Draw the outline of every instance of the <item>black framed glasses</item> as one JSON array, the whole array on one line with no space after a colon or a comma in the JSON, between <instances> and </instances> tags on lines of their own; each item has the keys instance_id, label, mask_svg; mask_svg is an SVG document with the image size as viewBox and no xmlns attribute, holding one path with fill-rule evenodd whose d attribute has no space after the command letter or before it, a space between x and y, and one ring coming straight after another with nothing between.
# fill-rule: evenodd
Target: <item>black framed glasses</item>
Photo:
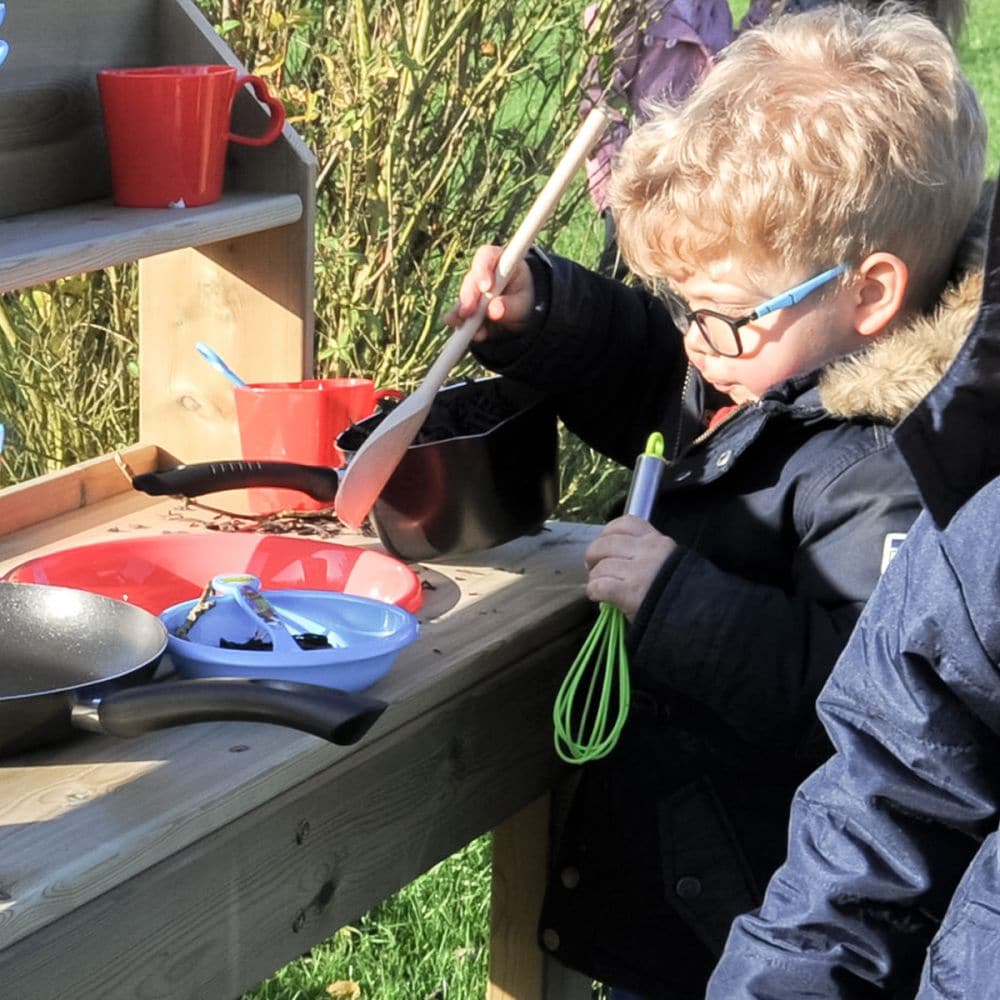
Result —
<instances>
[{"instance_id":1,"label":"black framed glasses","mask_svg":"<svg viewBox=\"0 0 1000 1000\"><path fill-rule=\"evenodd\" d=\"M844 263L821 273L768 300L745 316L733 318L708 309L689 310L684 302L674 298L671 303L671 312L675 321L683 329L689 328L692 323L696 324L703 339L711 351L721 356L731 358L739 357L743 352L739 330L744 326L767 315L800 302L813 292L836 278L848 269Z\"/></svg>"}]
</instances>

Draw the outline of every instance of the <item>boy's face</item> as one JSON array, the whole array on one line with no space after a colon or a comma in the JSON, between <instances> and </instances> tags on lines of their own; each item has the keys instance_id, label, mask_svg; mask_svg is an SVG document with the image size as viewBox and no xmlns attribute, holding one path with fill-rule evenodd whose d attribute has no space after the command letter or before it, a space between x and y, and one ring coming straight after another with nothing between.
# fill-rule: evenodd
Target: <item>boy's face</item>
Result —
<instances>
[{"instance_id":1,"label":"boy's face","mask_svg":"<svg viewBox=\"0 0 1000 1000\"><path fill-rule=\"evenodd\" d=\"M792 305L741 326L738 331L743 352L737 357L722 356L707 343L696 323L682 326L686 355L707 382L739 403L755 401L770 387L791 376L804 374L865 346L865 339L854 330L855 297L850 287L833 284ZM811 274L773 273L760 280L752 280L737 260L726 260L697 273L687 271L667 275L672 289L691 311L707 309L735 319L749 315L766 300L809 278Z\"/></svg>"}]
</instances>

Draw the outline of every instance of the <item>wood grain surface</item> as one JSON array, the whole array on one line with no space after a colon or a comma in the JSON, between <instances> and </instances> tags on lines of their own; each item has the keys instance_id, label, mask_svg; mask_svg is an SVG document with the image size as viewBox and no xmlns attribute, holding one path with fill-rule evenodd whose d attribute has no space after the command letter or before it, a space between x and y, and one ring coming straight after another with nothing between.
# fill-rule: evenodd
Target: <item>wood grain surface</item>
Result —
<instances>
[{"instance_id":1,"label":"wood grain surface","mask_svg":"<svg viewBox=\"0 0 1000 1000\"><path fill-rule=\"evenodd\" d=\"M57 984L85 997L199 997L236 995L473 838L496 825L544 793L558 769L551 748L551 699L584 634L591 612L582 594L582 551L593 532L591 527L553 523L539 534L457 562L417 567L427 586L421 635L371 691L391 705L367 737L354 747L342 749L280 727L233 723L197 724L127 741L91 736L0 762L0 980L21 999L58 995ZM168 992L156 993L132 977L138 967Z\"/></svg>"}]
</instances>

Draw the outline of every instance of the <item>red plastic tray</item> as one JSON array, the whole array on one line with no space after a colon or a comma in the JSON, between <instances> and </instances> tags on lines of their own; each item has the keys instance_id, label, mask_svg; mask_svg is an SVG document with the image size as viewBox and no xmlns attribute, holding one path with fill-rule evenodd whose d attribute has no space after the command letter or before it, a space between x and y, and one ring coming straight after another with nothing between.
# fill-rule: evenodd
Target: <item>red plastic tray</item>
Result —
<instances>
[{"instance_id":1,"label":"red plastic tray","mask_svg":"<svg viewBox=\"0 0 1000 1000\"><path fill-rule=\"evenodd\" d=\"M246 572L260 578L262 590L303 589L336 591L394 603L413 613L424 603L420 579L405 563L385 553L326 541L257 533L174 533L113 539L56 551L25 562L8 571L3 578L14 582L41 583L71 587L127 601L156 614L175 603L198 597L211 579L219 573Z\"/></svg>"}]
</instances>

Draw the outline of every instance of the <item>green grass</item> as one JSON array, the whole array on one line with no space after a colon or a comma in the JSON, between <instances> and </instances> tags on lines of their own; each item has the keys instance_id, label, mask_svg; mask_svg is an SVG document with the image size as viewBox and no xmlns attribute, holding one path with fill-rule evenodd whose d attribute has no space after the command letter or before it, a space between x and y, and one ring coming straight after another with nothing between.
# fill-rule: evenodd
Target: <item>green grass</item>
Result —
<instances>
[{"instance_id":1,"label":"green grass","mask_svg":"<svg viewBox=\"0 0 1000 1000\"><path fill-rule=\"evenodd\" d=\"M997 81L997 69L1000 64L1000 0L978 0L973 5L969 21L959 47L963 67L979 94L990 125L988 168L990 174L995 175L1000 163L1000 88Z\"/></svg>"},{"instance_id":2,"label":"green grass","mask_svg":"<svg viewBox=\"0 0 1000 1000\"><path fill-rule=\"evenodd\" d=\"M418 879L351 926L341 929L329 943L294 962L246 996L255 1000L329 1000L330 995L339 1000L469 1000L483 996L487 977L490 839L483 837Z\"/></svg>"}]
</instances>

